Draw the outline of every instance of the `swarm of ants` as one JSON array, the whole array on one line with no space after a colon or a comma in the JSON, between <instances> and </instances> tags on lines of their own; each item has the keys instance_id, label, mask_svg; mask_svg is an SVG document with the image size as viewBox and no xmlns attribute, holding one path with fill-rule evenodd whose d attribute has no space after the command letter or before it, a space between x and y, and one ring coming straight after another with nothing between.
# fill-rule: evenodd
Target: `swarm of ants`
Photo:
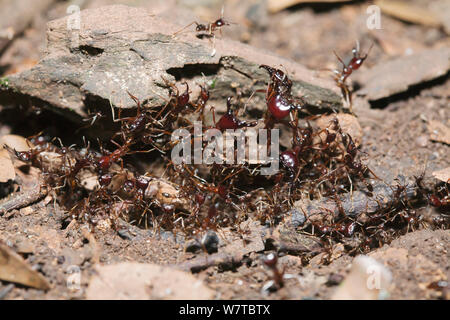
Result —
<instances>
[{"instance_id":1,"label":"swarm of ants","mask_svg":"<svg viewBox=\"0 0 450 320\"><path fill-rule=\"evenodd\" d=\"M266 110L263 119L243 121L237 113L243 106L231 96L226 101L227 111L216 120L214 109L208 105L210 94L208 85L200 85L200 95L193 100L188 83L182 83L186 89L180 90L176 83L163 79L169 93L165 104L159 107L146 108L133 94L127 93L136 103L137 114L124 118L111 107L113 120L120 128L111 138L112 152L101 147L97 152L87 143L82 147L58 145L42 134L29 139L34 148L25 152L11 151L21 160L41 169L45 187L49 189L71 219L96 227L102 221L106 220L116 229L120 218L144 227L192 234L240 224L250 216L269 226L277 224L297 200L331 198L340 209L339 215L329 221L307 223L297 231L316 235L325 247L337 242L348 243L350 252L366 252L387 243L400 234L419 228L425 223L405 195L405 186L401 184L391 186L394 200L389 207L360 221L347 215L341 204L341 195L362 189L371 197L376 197L371 181L380 180L364 162L351 135L343 131L337 118L332 119L326 128L317 128L310 123L318 116L307 115L308 106L302 97L296 97L291 93L292 83L285 71L266 65L260 65L268 74L268 84L265 92ZM195 120L202 121L203 131L214 128L223 132L229 129L246 129L256 127L260 120L266 130L278 126L291 133L291 147L282 151L279 158L280 168L278 173L268 176L259 175L262 166L248 163L176 164L168 156L178 142L170 138L175 129L187 129L194 137L194 124ZM445 183L433 190L423 187L422 177L416 177L416 187L422 200L442 212L432 223L428 223L431 227L448 228L449 184ZM150 172L142 173L123 163L134 153L156 153L164 165L164 174L159 178ZM349 99L350 94L345 83L346 78L363 63L367 56L360 56L358 50L353 50L354 57L347 66L338 74L337 83ZM221 26L221 19L207 27L197 24L197 29L212 32ZM95 177L96 185L86 188L85 176ZM209 125L204 121L208 112L212 112L213 123ZM349 239L359 239L353 246Z\"/></svg>"}]
</instances>

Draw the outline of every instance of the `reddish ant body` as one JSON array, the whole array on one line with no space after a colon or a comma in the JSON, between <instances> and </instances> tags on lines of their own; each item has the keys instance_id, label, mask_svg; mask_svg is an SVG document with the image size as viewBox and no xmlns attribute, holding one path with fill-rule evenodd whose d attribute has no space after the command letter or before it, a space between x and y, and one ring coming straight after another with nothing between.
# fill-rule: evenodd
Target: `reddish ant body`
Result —
<instances>
[{"instance_id":1,"label":"reddish ant body","mask_svg":"<svg viewBox=\"0 0 450 320\"><path fill-rule=\"evenodd\" d=\"M342 65L342 71L334 70L335 75L335 79L337 86L341 89L345 99L349 104L351 110L352 106L352 96L350 91L346 83L347 78L356 70L359 69L368 56L373 46L373 43L365 55L363 57L360 53L360 48L359 41L356 42L356 47L352 49L353 56L349 63L345 64L343 60L339 57L335 51L333 51L335 55L339 61Z\"/></svg>"},{"instance_id":2,"label":"reddish ant body","mask_svg":"<svg viewBox=\"0 0 450 320\"><path fill-rule=\"evenodd\" d=\"M122 146L120 146L115 150L111 153L107 155L104 155L97 159L95 164L97 168L100 173L106 173L110 168L113 163L121 159L121 157L122 157L127 154L129 150L129 146L132 144L132 140L130 139ZM123 164L122 162L122 166L123 168Z\"/></svg>"},{"instance_id":3,"label":"reddish ant body","mask_svg":"<svg viewBox=\"0 0 450 320\"><path fill-rule=\"evenodd\" d=\"M264 65L259 66L266 70L270 76L270 81L266 93L266 100L269 116L266 120L266 128L271 128L275 123L280 122L291 113L292 110L301 110L305 106L302 98L300 103L298 100L293 98L291 92L292 82L283 71Z\"/></svg>"},{"instance_id":4,"label":"reddish ant body","mask_svg":"<svg viewBox=\"0 0 450 320\"><path fill-rule=\"evenodd\" d=\"M166 85L169 89L169 99L167 103L160 111L155 118L159 120L161 116L168 106L170 106L173 108L169 112L170 114L178 116L178 113L186 110L189 105L190 95L189 86L186 81L182 83L187 87L184 92L180 94L178 87L164 78L162 78Z\"/></svg>"}]
</instances>

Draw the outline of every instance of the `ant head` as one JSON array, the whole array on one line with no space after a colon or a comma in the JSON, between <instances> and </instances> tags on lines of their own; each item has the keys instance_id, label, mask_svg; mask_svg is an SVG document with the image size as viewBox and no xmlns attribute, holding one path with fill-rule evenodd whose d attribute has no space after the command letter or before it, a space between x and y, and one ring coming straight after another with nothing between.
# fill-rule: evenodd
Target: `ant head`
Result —
<instances>
[{"instance_id":1,"label":"ant head","mask_svg":"<svg viewBox=\"0 0 450 320\"><path fill-rule=\"evenodd\" d=\"M217 26L215 27L221 27L225 25L228 25L228 23L221 18L217 20L213 23Z\"/></svg>"},{"instance_id":2,"label":"ant head","mask_svg":"<svg viewBox=\"0 0 450 320\"><path fill-rule=\"evenodd\" d=\"M269 254L265 256L263 261L265 265L269 267L270 268L275 268L278 260L278 257L273 253L269 253Z\"/></svg>"}]
</instances>

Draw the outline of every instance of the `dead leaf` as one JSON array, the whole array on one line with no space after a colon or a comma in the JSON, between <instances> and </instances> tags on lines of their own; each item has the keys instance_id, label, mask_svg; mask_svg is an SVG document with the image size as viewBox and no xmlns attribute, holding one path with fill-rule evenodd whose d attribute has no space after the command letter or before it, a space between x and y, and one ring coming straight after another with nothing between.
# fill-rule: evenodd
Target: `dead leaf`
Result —
<instances>
[{"instance_id":1,"label":"dead leaf","mask_svg":"<svg viewBox=\"0 0 450 320\"><path fill-rule=\"evenodd\" d=\"M106 300L133 299L137 300L148 299L171 299L193 300L202 299L204 300L213 298L214 292L203 284L201 280L189 273L163 266L152 264L144 264L128 262L118 264L96 267L97 274L92 277L86 292L86 298L90 300Z\"/></svg>"},{"instance_id":2,"label":"dead leaf","mask_svg":"<svg viewBox=\"0 0 450 320\"><path fill-rule=\"evenodd\" d=\"M450 128L448 127L444 124L440 122L435 120L432 120L428 122L428 129L430 132L430 139L434 141L446 143L446 144L450 145Z\"/></svg>"},{"instance_id":3,"label":"dead leaf","mask_svg":"<svg viewBox=\"0 0 450 320\"><path fill-rule=\"evenodd\" d=\"M50 285L44 277L43 275L34 270L17 254L4 244L0 243L0 279L6 281L17 283L27 286L42 290L46 290L50 289Z\"/></svg>"},{"instance_id":4,"label":"dead leaf","mask_svg":"<svg viewBox=\"0 0 450 320\"><path fill-rule=\"evenodd\" d=\"M433 12L429 10L423 6L419 6L409 1L377 0L379 1L375 1L375 5L379 6L383 13L390 15L401 20L413 23L420 24L427 26L435 27L439 27L441 24L439 17Z\"/></svg>"},{"instance_id":5,"label":"dead leaf","mask_svg":"<svg viewBox=\"0 0 450 320\"><path fill-rule=\"evenodd\" d=\"M337 117L340 126L343 132L349 134L352 138L358 147L362 142L363 132L361 127L356 117L350 114L339 113L334 115L326 115L322 116L316 120L316 123L319 128L322 129L328 128L330 125L330 121ZM324 132L318 136L325 142L326 137L326 133ZM330 132L334 132L331 129ZM319 141L314 142L320 142L320 138Z\"/></svg>"},{"instance_id":6,"label":"dead leaf","mask_svg":"<svg viewBox=\"0 0 450 320\"><path fill-rule=\"evenodd\" d=\"M331 3L344 2L348 2L352 0L269 0L267 5L268 7L268 11L272 13L275 13L292 6L303 3Z\"/></svg>"},{"instance_id":7,"label":"dead leaf","mask_svg":"<svg viewBox=\"0 0 450 320\"><path fill-rule=\"evenodd\" d=\"M6 145L10 148L15 150L19 152L28 151L32 148L34 147L32 143L25 138L21 136L12 134L7 134L9 135L4 135L0 137L0 144L1 146Z\"/></svg>"},{"instance_id":8,"label":"dead leaf","mask_svg":"<svg viewBox=\"0 0 450 320\"><path fill-rule=\"evenodd\" d=\"M400 57L389 61L380 63L370 69L362 70L354 75L354 79L362 85L362 89L356 92L359 96L365 96L371 101L382 99L398 93L406 91L409 87L417 84L435 79L444 75L450 70L450 48L435 49L425 50L413 55Z\"/></svg>"},{"instance_id":9,"label":"dead leaf","mask_svg":"<svg viewBox=\"0 0 450 320\"><path fill-rule=\"evenodd\" d=\"M0 183L4 183L8 181L9 180L14 180L15 178L15 172L13 163L11 159L7 150L0 147Z\"/></svg>"},{"instance_id":10,"label":"dead leaf","mask_svg":"<svg viewBox=\"0 0 450 320\"><path fill-rule=\"evenodd\" d=\"M450 167L448 167L446 168L432 172L432 175L437 179L448 183L450 179Z\"/></svg>"}]
</instances>

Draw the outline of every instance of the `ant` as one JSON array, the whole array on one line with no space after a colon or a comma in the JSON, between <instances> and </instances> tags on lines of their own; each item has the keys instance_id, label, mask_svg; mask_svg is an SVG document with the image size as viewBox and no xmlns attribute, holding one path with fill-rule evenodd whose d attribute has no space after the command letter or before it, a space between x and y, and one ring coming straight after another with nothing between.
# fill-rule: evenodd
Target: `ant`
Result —
<instances>
[{"instance_id":1,"label":"ant","mask_svg":"<svg viewBox=\"0 0 450 320\"><path fill-rule=\"evenodd\" d=\"M283 71L264 65L260 65L260 67L266 70L270 76L270 81L266 93L266 102L268 109L269 115L266 119L265 128L272 128L274 124L278 122L283 123L283 119L289 115L292 110L302 110L305 104L302 98L300 98L300 102L292 97L291 90L292 82Z\"/></svg>"},{"instance_id":2,"label":"ant","mask_svg":"<svg viewBox=\"0 0 450 320\"><path fill-rule=\"evenodd\" d=\"M275 289L275 290L280 289L284 287L284 282L283 280L285 271L285 267L284 266L282 270L279 269L277 265L278 259L277 255L273 253L270 253L263 258L263 262L272 272L272 280L267 283L264 287L266 290Z\"/></svg>"},{"instance_id":3,"label":"ant","mask_svg":"<svg viewBox=\"0 0 450 320\"><path fill-rule=\"evenodd\" d=\"M119 147L111 153L107 155L102 156L97 159L95 165L100 173L102 174L107 172L113 163L119 160L122 162L122 169L123 167L123 162L121 159L121 157L129 153L129 146L133 143L132 139L128 139L123 146L118 145L117 143L112 140L110 141Z\"/></svg>"},{"instance_id":4,"label":"ant","mask_svg":"<svg viewBox=\"0 0 450 320\"><path fill-rule=\"evenodd\" d=\"M166 79L162 77L162 79L166 85L169 89L169 100L166 105L162 108L158 114L157 113L156 119L159 119L167 107L167 106L171 105L173 108L171 111L176 114L184 109L189 105L190 95L189 86L187 82L181 83L186 86L186 90L180 94L178 87L174 84L170 82Z\"/></svg>"},{"instance_id":5,"label":"ant","mask_svg":"<svg viewBox=\"0 0 450 320\"><path fill-rule=\"evenodd\" d=\"M210 97L210 94L207 88L202 85L198 85L200 86L200 93L197 99L196 105L197 107L198 108L194 111L197 112L201 111L203 115L203 111L206 105L206 104Z\"/></svg>"},{"instance_id":6,"label":"ant","mask_svg":"<svg viewBox=\"0 0 450 320\"><path fill-rule=\"evenodd\" d=\"M231 107L232 106L231 101L232 97L228 97L227 100L227 112L223 115L221 117L217 123L216 124L215 117L215 113L213 113L213 120L215 124L216 129L218 129L223 132L224 131L228 129L232 129L234 130L246 127L253 127L257 125L257 121L255 121L249 122L240 120L236 117L235 113L232 112Z\"/></svg>"},{"instance_id":7,"label":"ant","mask_svg":"<svg viewBox=\"0 0 450 320\"><path fill-rule=\"evenodd\" d=\"M146 115L145 113L141 112L141 104L139 99L127 91L130 98L134 100L137 106L137 114L135 117L121 118L120 119L121 109L119 109L118 119L115 119L114 110L112 104L111 107L113 122L125 122L124 128L121 132L127 136L133 137L144 130L147 122Z\"/></svg>"},{"instance_id":8,"label":"ant","mask_svg":"<svg viewBox=\"0 0 450 320\"><path fill-rule=\"evenodd\" d=\"M357 148L352 138L349 134L342 134L344 140L346 140L346 152L343 159L345 167L350 171L358 175L362 179L368 190L370 192L369 195L372 195L373 190L373 186L369 183L367 181L364 177L364 175L367 171L371 173L376 179L380 180L371 169L362 163L362 162L355 159L357 155Z\"/></svg>"},{"instance_id":9,"label":"ant","mask_svg":"<svg viewBox=\"0 0 450 320\"><path fill-rule=\"evenodd\" d=\"M201 38L202 37L207 37L211 41L212 38L213 50L211 54L212 58L216 53L215 44L215 33L218 29L222 37L222 27L230 25L234 23L224 20L223 15L224 11L224 7L222 7L220 18L212 22L206 24L202 24L194 21L176 32L171 36L174 37L179 33L194 24L196 25L195 31L197 32L197 37Z\"/></svg>"},{"instance_id":10,"label":"ant","mask_svg":"<svg viewBox=\"0 0 450 320\"><path fill-rule=\"evenodd\" d=\"M352 50L353 57L347 64L341 59L335 51L333 51L335 55L339 61L342 65L342 71L334 70L335 76L335 80L338 87L341 88L344 97L348 103L351 111L352 111L352 95L346 83L346 79L356 70L359 69L368 56L373 46L373 42L366 54L363 57L360 53L360 46L359 41L356 41L356 46Z\"/></svg>"},{"instance_id":11,"label":"ant","mask_svg":"<svg viewBox=\"0 0 450 320\"><path fill-rule=\"evenodd\" d=\"M423 181L425 174L425 169L419 177L415 176L416 185L419 191L427 200L430 205L436 208L444 210L448 209L450 206L450 192L448 187L449 183L444 183L440 190L436 190L436 187L434 192L432 192L423 186Z\"/></svg>"}]
</instances>

